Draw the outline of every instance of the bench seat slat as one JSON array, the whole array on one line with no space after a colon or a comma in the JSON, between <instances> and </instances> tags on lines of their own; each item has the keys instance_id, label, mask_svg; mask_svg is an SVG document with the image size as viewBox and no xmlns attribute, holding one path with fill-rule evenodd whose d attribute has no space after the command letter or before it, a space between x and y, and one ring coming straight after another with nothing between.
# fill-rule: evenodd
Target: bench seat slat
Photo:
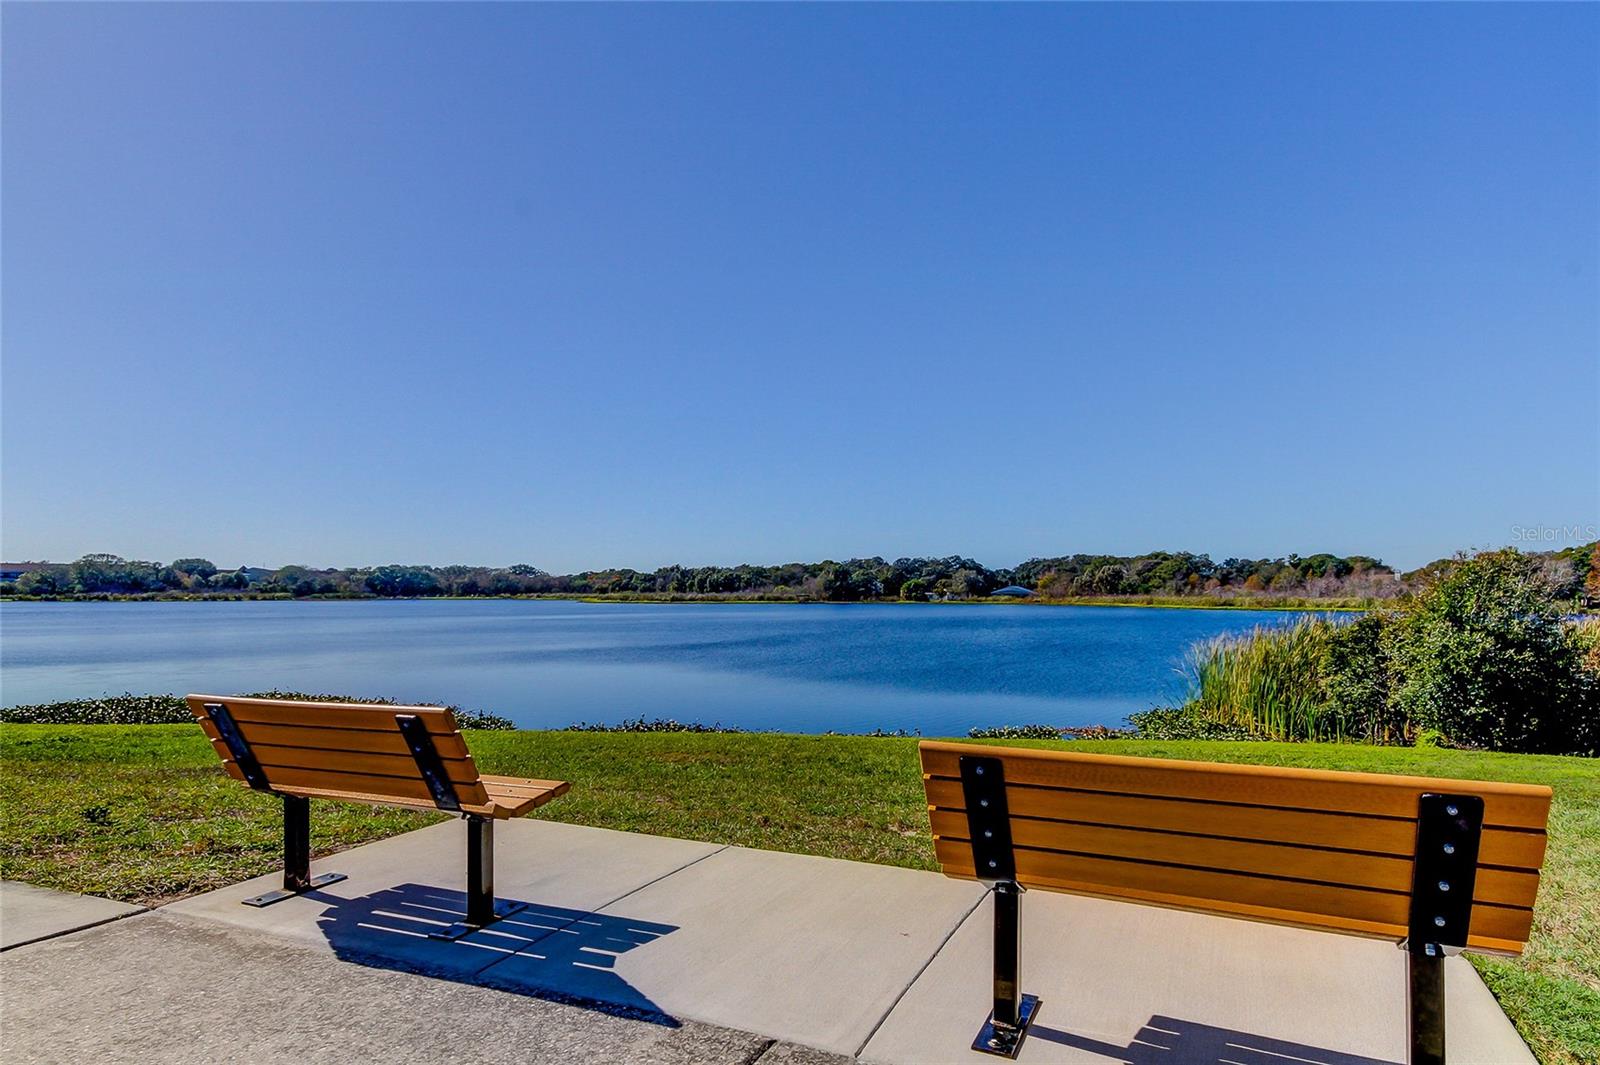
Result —
<instances>
[{"instance_id":1,"label":"bench seat slat","mask_svg":"<svg viewBox=\"0 0 1600 1065\"><path fill-rule=\"evenodd\" d=\"M1484 826L1543 829L1548 815L1550 788L1528 785L1247 765L1219 764L1006 747L1007 760L1006 783L1126 794L1194 799L1368 815L1415 818L1418 793L1425 791L1448 791L1465 787L1485 800ZM924 740L921 746L923 770L929 776L959 781L959 756L996 749Z\"/></svg>"},{"instance_id":2,"label":"bench seat slat","mask_svg":"<svg viewBox=\"0 0 1600 1065\"><path fill-rule=\"evenodd\" d=\"M495 816L504 817L520 816L527 812L567 793L571 785L563 781L527 780L500 777L492 778L484 777L484 784L491 803L495 808Z\"/></svg>"},{"instance_id":3,"label":"bench seat slat","mask_svg":"<svg viewBox=\"0 0 1600 1065\"><path fill-rule=\"evenodd\" d=\"M259 723L247 723L240 726L249 743L361 753L410 755L403 734L391 726L388 730L352 729L270 725ZM470 756L465 742L458 732L451 734L432 733L431 737L440 756L445 759L462 759ZM199 722L206 735L217 743L221 742L213 724L206 719ZM227 754L225 745L218 749Z\"/></svg>"},{"instance_id":4,"label":"bench seat slat","mask_svg":"<svg viewBox=\"0 0 1600 1065\"><path fill-rule=\"evenodd\" d=\"M524 792L539 793L555 788L565 788L568 782L526 778L521 778L483 774L480 778L486 787L510 793Z\"/></svg>"},{"instance_id":5,"label":"bench seat slat","mask_svg":"<svg viewBox=\"0 0 1600 1065\"><path fill-rule=\"evenodd\" d=\"M1328 884L1410 893L1414 865L1411 857L1384 856L1288 845L1014 817L1010 821L1013 845L1017 847L1158 862L1207 869L1316 881ZM1476 901L1531 908L1539 882L1538 872L1481 868L1476 876L1474 896ZM970 848L966 812L933 810L930 818L935 836Z\"/></svg>"},{"instance_id":6,"label":"bench seat slat","mask_svg":"<svg viewBox=\"0 0 1600 1065\"><path fill-rule=\"evenodd\" d=\"M347 790L287 786L279 789L283 794L372 805L393 807L428 812L439 812L438 808L431 799L409 798L386 794L368 794ZM487 816L509 816L500 812L492 803L476 804L462 803L462 812Z\"/></svg>"},{"instance_id":7,"label":"bench seat slat","mask_svg":"<svg viewBox=\"0 0 1600 1065\"><path fill-rule=\"evenodd\" d=\"M1026 885L1097 896L1151 902L1188 909L1396 939L1405 937L1409 903L1407 894L1094 857L1088 857L1019 848L1015 851L1017 879ZM1531 927L1532 910L1479 903L1474 906L1467 944L1479 950L1519 953ZM943 838L934 845L946 875L975 879L970 846Z\"/></svg>"},{"instance_id":8,"label":"bench seat slat","mask_svg":"<svg viewBox=\"0 0 1600 1065\"><path fill-rule=\"evenodd\" d=\"M1010 786L1007 793L1012 817L1039 817L1096 824L1198 833L1245 839L1352 849L1411 859L1416 841L1416 819L1388 818L1287 809L1019 786ZM1487 828L1483 831L1479 859L1482 864L1536 870L1541 866L1547 846L1544 831ZM964 819L964 798L960 781L929 777L925 782L931 808L954 811Z\"/></svg>"}]
</instances>

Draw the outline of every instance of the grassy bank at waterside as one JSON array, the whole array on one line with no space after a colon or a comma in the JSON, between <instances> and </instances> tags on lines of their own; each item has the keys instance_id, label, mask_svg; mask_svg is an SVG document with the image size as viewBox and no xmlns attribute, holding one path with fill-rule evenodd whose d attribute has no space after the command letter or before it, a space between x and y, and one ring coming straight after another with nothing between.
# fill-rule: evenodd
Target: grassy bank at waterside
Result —
<instances>
[{"instance_id":1,"label":"grassy bank at waterside","mask_svg":"<svg viewBox=\"0 0 1600 1065\"><path fill-rule=\"evenodd\" d=\"M539 815L573 823L920 868L935 868L914 738L764 734L473 731L468 740L484 772L570 779L574 790ZM280 860L280 804L227 778L207 741L193 725L83 726L5 724L0 733L0 875L39 885L146 903L166 901L271 871ZM1125 740L1019 742L1023 745L1151 756L1544 783L1555 789L1547 863L1529 950L1521 959L1474 958L1475 964L1543 1061L1564 1065L1600 1060L1600 915L1591 904L1600 894L1600 763L1587 759L1342 744ZM326 803L314 815L314 846L324 854L432 823L440 816Z\"/></svg>"}]
</instances>

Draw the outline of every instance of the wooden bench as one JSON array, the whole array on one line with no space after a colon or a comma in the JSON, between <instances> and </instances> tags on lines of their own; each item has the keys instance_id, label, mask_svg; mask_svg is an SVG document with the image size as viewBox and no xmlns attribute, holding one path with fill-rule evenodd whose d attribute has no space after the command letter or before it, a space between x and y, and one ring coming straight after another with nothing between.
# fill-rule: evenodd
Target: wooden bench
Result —
<instances>
[{"instance_id":1,"label":"wooden bench","mask_svg":"<svg viewBox=\"0 0 1600 1065\"><path fill-rule=\"evenodd\" d=\"M973 1049L1015 1057L1040 1004L1036 996L1020 994L1019 891L1038 888L1394 940L1407 950L1411 1065L1444 1061L1443 957L1464 948L1515 955L1527 941L1544 853L1551 790L1541 786L1124 757L928 741L919 744L937 856L945 874L989 883L994 901L994 1007Z\"/></svg>"},{"instance_id":2,"label":"wooden bench","mask_svg":"<svg viewBox=\"0 0 1600 1065\"><path fill-rule=\"evenodd\" d=\"M493 821L523 815L567 792L567 782L480 775L449 710L436 707L308 702L189 694L187 704L216 749L228 773L259 791L281 796L284 805L284 888L245 900L246 905L265 906L347 878L339 872L310 877L310 798L443 811L463 816L468 824L466 918L435 935L452 940L522 908L522 904L495 902L493 882Z\"/></svg>"}]
</instances>

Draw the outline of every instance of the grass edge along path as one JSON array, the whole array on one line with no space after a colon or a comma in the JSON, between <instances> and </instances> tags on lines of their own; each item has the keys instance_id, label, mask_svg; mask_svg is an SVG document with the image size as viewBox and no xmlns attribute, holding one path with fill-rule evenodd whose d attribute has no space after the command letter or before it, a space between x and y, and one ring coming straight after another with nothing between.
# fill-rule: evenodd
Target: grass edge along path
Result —
<instances>
[{"instance_id":1,"label":"grass edge along path","mask_svg":"<svg viewBox=\"0 0 1600 1065\"><path fill-rule=\"evenodd\" d=\"M483 771L571 780L573 793L539 812L543 817L578 824L926 869L935 868L914 739L766 734L507 732L470 732L468 740ZM190 726L65 726L0 724L0 875L42 886L149 904L173 900L273 870L281 860L280 804L240 786L223 773L209 744ZM1115 740L1107 741L998 741L1015 745L1162 757L1543 783L1555 788L1549 850L1529 950L1519 959L1471 956L1480 973L1542 1062L1558 1065L1600 1062L1600 852L1600 763L1578 758L1329 744ZM314 847L325 854L433 823L440 815L319 802L313 821Z\"/></svg>"}]
</instances>

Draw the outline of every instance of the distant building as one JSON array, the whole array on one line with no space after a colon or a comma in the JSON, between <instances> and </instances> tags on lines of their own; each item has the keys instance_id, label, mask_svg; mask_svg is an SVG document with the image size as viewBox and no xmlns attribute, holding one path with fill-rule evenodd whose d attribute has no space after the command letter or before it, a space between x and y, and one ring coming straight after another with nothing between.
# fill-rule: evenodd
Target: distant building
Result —
<instances>
[{"instance_id":1,"label":"distant building","mask_svg":"<svg viewBox=\"0 0 1600 1065\"><path fill-rule=\"evenodd\" d=\"M1017 585L1009 585L991 592L992 596L1002 597L1027 598L1035 596L1035 592L1027 588Z\"/></svg>"}]
</instances>

